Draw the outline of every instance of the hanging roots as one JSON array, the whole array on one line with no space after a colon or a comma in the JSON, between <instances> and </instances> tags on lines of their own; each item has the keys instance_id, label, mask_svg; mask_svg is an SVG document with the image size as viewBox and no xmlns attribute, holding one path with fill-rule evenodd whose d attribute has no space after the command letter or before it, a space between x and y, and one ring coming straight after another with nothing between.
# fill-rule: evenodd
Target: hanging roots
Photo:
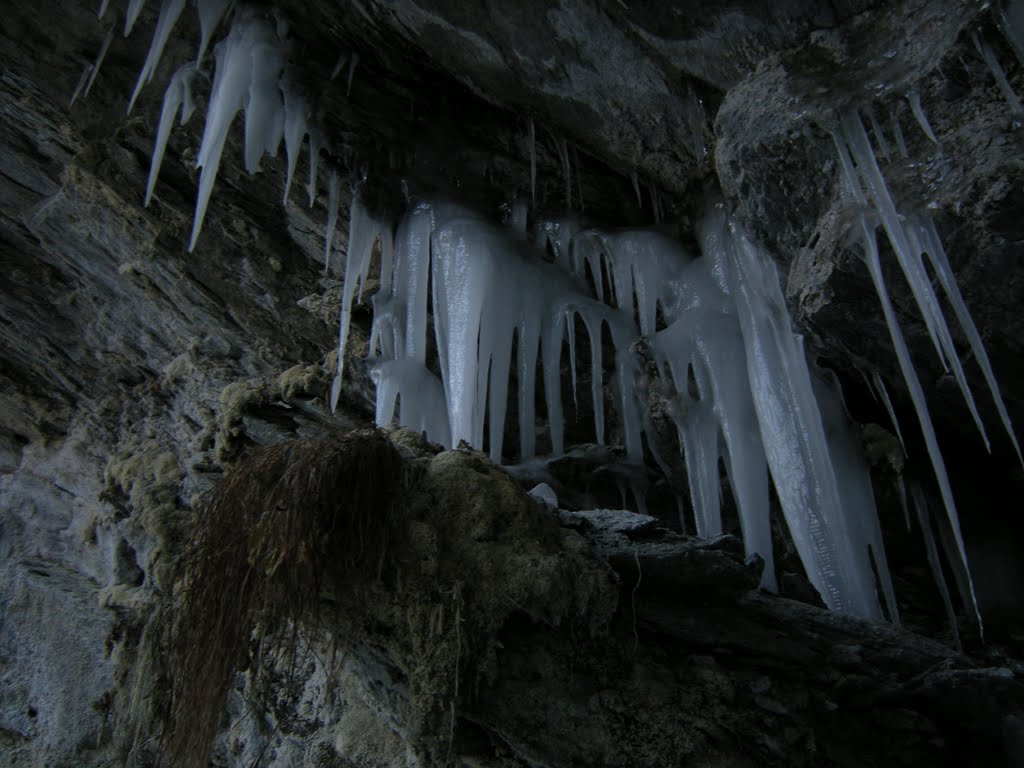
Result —
<instances>
[{"instance_id":1,"label":"hanging roots","mask_svg":"<svg viewBox=\"0 0 1024 768\"><path fill-rule=\"evenodd\" d=\"M157 761L165 766L205 765L212 741L219 729L233 673L246 668L259 670L263 661L281 657L295 660L298 624L317 621L321 599L332 592L378 576L387 556L394 510L401 484L402 462L394 447L380 432L367 430L287 442L258 450L238 466L197 508L192 537L186 551L168 662L171 694Z\"/></svg>"}]
</instances>

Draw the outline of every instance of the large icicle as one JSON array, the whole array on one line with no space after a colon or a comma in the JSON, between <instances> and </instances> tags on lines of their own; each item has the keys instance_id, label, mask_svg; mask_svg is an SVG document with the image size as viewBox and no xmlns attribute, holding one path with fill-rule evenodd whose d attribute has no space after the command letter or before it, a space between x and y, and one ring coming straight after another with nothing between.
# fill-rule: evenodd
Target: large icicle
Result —
<instances>
[{"instance_id":1,"label":"large icicle","mask_svg":"<svg viewBox=\"0 0 1024 768\"><path fill-rule=\"evenodd\" d=\"M236 23L226 39L215 47L216 68L202 141L196 164L201 170L196 209L189 249L193 250L199 235L218 170L228 131L237 113L248 108L256 88L258 105L271 102L277 92L276 79L273 83L261 66L257 71L254 61L254 51L264 56L278 43L275 31L266 22L250 17ZM255 143L260 151L271 145L276 134L276 118L272 117L269 125L246 126L258 130Z\"/></svg>"},{"instance_id":2,"label":"large icicle","mask_svg":"<svg viewBox=\"0 0 1024 768\"><path fill-rule=\"evenodd\" d=\"M148 52L146 60L140 73L134 90L128 105L127 112L131 112L144 84L151 81L170 35L184 8L185 0L163 0L152 42Z\"/></svg>"},{"instance_id":3,"label":"large icicle","mask_svg":"<svg viewBox=\"0 0 1024 768\"><path fill-rule=\"evenodd\" d=\"M869 514L869 510L844 508L822 419L799 338L791 330L774 263L716 208L704 219L701 235L705 257L715 260L714 274L722 276L725 289L736 301L751 388L772 477L796 547L808 571L809 578L830 608L868 616L880 615L869 568L866 573L857 565L860 558L848 533L850 517Z\"/></svg>"},{"instance_id":4,"label":"large icicle","mask_svg":"<svg viewBox=\"0 0 1024 768\"><path fill-rule=\"evenodd\" d=\"M153 194L175 116L181 106L181 115L180 124L187 122L196 107L191 92L191 82L196 72L196 64L187 62L174 74L165 92L150 168L144 205L148 207Z\"/></svg>"}]
</instances>

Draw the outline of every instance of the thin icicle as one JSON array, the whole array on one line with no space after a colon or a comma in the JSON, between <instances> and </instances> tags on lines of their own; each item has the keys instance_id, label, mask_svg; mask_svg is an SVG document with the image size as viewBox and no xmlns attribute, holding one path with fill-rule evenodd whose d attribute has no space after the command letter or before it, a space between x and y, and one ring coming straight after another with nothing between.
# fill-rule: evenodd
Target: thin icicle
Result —
<instances>
[{"instance_id":1,"label":"thin icicle","mask_svg":"<svg viewBox=\"0 0 1024 768\"><path fill-rule=\"evenodd\" d=\"M233 0L198 0L197 4L200 21L201 39L196 61L197 64L201 64L213 35L216 29L229 7L233 4Z\"/></svg>"},{"instance_id":2,"label":"thin icicle","mask_svg":"<svg viewBox=\"0 0 1024 768\"><path fill-rule=\"evenodd\" d=\"M1024 63L1024 0L1009 0L997 9L997 19L1001 31L1011 45L1021 62Z\"/></svg>"},{"instance_id":3,"label":"thin icicle","mask_svg":"<svg viewBox=\"0 0 1024 768\"><path fill-rule=\"evenodd\" d=\"M583 197L582 177L581 168L576 145L572 144L573 163L576 168L577 195L578 199L580 212L585 211L585 205Z\"/></svg>"},{"instance_id":4,"label":"thin icicle","mask_svg":"<svg viewBox=\"0 0 1024 768\"><path fill-rule=\"evenodd\" d=\"M863 240L865 260L880 300L899 363L921 425L928 452L946 510L950 528L954 536L959 557L967 568L967 555L960 528L958 516L947 473L921 385L914 368L882 275L877 245L873 231L862 218L859 223ZM972 579L968 575L968 580L971 602L980 626L982 621Z\"/></svg>"},{"instance_id":5,"label":"thin icicle","mask_svg":"<svg viewBox=\"0 0 1024 768\"><path fill-rule=\"evenodd\" d=\"M964 301L935 225L929 218L916 222L927 255L952 307L960 325L968 340L972 352L985 377L1004 428L1011 440L1019 460L1024 465L1020 447L983 342Z\"/></svg>"},{"instance_id":6,"label":"thin icicle","mask_svg":"<svg viewBox=\"0 0 1024 768\"><path fill-rule=\"evenodd\" d=\"M101 47L95 63L92 67L84 90L83 97L88 96L96 79L114 36L115 27L111 26L107 34Z\"/></svg>"},{"instance_id":7,"label":"thin icicle","mask_svg":"<svg viewBox=\"0 0 1024 768\"><path fill-rule=\"evenodd\" d=\"M196 71L196 65L190 62L184 65L173 75L165 93L151 163L144 206L148 207L153 194L175 116L181 106L181 117L180 124L187 122L194 110L195 106L191 93L191 83Z\"/></svg>"},{"instance_id":8,"label":"thin icicle","mask_svg":"<svg viewBox=\"0 0 1024 768\"><path fill-rule=\"evenodd\" d=\"M904 136L898 117L895 111L890 111L890 123L895 141L900 155L903 159L907 159L909 155Z\"/></svg>"},{"instance_id":9,"label":"thin icicle","mask_svg":"<svg viewBox=\"0 0 1024 768\"><path fill-rule=\"evenodd\" d=\"M343 67L348 63L349 57L349 53L343 50L339 55L335 65L332 70L330 77L331 81L335 80L340 73Z\"/></svg>"},{"instance_id":10,"label":"thin icicle","mask_svg":"<svg viewBox=\"0 0 1024 768\"><path fill-rule=\"evenodd\" d=\"M69 107L73 105L78 98L85 86L93 69L94 65L90 62L84 68L76 86L73 92L69 103Z\"/></svg>"},{"instance_id":11,"label":"thin icicle","mask_svg":"<svg viewBox=\"0 0 1024 768\"><path fill-rule=\"evenodd\" d=\"M284 93L285 125L284 137L286 146L287 164L286 178L283 196L283 203L287 204L290 189L298 162L299 155L303 139L309 130L309 122L311 115L311 110L308 103L295 86L290 85L283 88Z\"/></svg>"},{"instance_id":12,"label":"thin icicle","mask_svg":"<svg viewBox=\"0 0 1024 768\"><path fill-rule=\"evenodd\" d=\"M923 492L918 484L914 483L911 487L911 495L925 544L927 559L941 596L951 630L957 647L961 647L958 623L948 586L942 567L936 542L931 518Z\"/></svg>"},{"instance_id":13,"label":"thin icicle","mask_svg":"<svg viewBox=\"0 0 1024 768\"><path fill-rule=\"evenodd\" d=\"M346 91L346 98L350 97L356 69L359 62L360 58L358 53L353 53L349 61Z\"/></svg>"},{"instance_id":14,"label":"thin icicle","mask_svg":"<svg viewBox=\"0 0 1024 768\"><path fill-rule=\"evenodd\" d=\"M108 9L109 4L109 0L102 0L102 1L98 10L97 17L100 20L102 20L106 13Z\"/></svg>"},{"instance_id":15,"label":"thin icicle","mask_svg":"<svg viewBox=\"0 0 1024 768\"><path fill-rule=\"evenodd\" d=\"M185 0L165 0L162 4L154 34L144 65L140 73L126 112L130 114L144 84L151 82L167 42L185 6Z\"/></svg>"},{"instance_id":16,"label":"thin icicle","mask_svg":"<svg viewBox=\"0 0 1024 768\"><path fill-rule=\"evenodd\" d=\"M922 106L919 92L915 90L911 90L907 95L911 110L921 129L930 140L937 145L940 144L932 129Z\"/></svg>"},{"instance_id":17,"label":"thin icicle","mask_svg":"<svg viewBox=\"0 0 1024 768\"><path fill-rule=\"evenodd\" d=\"M563 173L566 185L565 203L567 208L572 209L572 182L570 161L567 143L564 138L559 138L556 143L563 169Z\"/></svg>"},{"instance_id":18,"label":"thin icicle","mask_svg":"<svg viewBox=\"0 0 1024 768\"><path fill-rule=\"evenodd\" d=\"M895 411L884 382L876 369L873 373L874 385L882 399L883 403L900 442L905 456L908 455L905 443Z\"/></svg>"},{"instance_id":19,"label":"thin icicle","mask_svg":"<svg viewBox=\"0 0 1024 768\"><path fill-rule=\"evenodd\" d=\"M537 167L536 138L534 120L532 116L528 120L528 136L529 150L530 172L531 205L536 209L536 185Z\"/></svg>"},{"instance_id":20,"label":"thin icicle","mask_svg":"<svg viewBox=\"0 0 1024 768\"><path fill-rule=\"evenodd\" d=\"M630 179L636 195L637 203L638 208L642 208L642 199L638 171L634 168L630 174Z\"/></svg>"},{"instance_id":21,"label":"thin icicle","mask_svg":"<svg viewBox=\"0 0 1024 768\"><path fill-rule=\"evenodd\" d=\"M899 499L904 516L907 533L911 533L912 528L907 496L906 487L903 475L897 473L897 487Z\"/></svg>"},{"instance_id":22,"label":"thin icicle","mask_svg":"<svg viewBox=\"0 0 1024 768\"><path fill-rule=\"evenodd\" d=\"M875 139L880 151L887 162L891 162L891 153L883 131L875 115L874 110L869 107L866 110L872 129Z\"/></svg>"},{"instance_id":23,"label":"thin icicle","mask_svg":"<svg viewBox=\"0 0 1024 768\"><path fill-rule=\"evenodd\" d=\"M328 217L326 226L324 260L324 273L329 274L330 264L335 230L337 222L340 197L341 180L339 174L332 170L329 176L328 185Z\"/></svg>"},{"instance_id":24,"label":"thin icicle","mask_svg":"<svg viewBox=\"0 0 1024 768\"><path fill-rule=\"evenodd\" d=\"M978 32L974 31L971 36L975 46L983 58L1004 97L1014 114L1021 114L1024 110L1020 100L1010 84L1004 71L991 48Z\"/></svg>"},{"instance_id":25,"label":"thin icicle","mask_svg":"<svg viewBox=\"0 0 1024 768\"><path fill-rule=\"evenodd\" d=\"M318 177L318 166L320 150L322 146L322 139L319 131L315 126L311 126L309 130L309 181L307 187L309 202L309 207L313 207L316 197Z\"/></svg>"},{"instance_id":26,"label":"thin icicle","mask_svg":"<svg viewBox=\"0 0 1024 768\"><path fill-rule=\"evenodd\" d=\"M145 4L145 0L130 0L126 13L125 21L124 36L128 37L131 33L138 18Z\"/></svg>"}]
</instances>

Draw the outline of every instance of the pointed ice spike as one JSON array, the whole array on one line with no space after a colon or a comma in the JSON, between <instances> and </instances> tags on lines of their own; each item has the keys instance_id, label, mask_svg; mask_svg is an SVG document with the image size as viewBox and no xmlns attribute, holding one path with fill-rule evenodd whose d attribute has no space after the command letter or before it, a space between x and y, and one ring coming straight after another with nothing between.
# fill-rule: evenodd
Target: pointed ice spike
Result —
<instances>
[{"instance_id":1,"label":"pointed ice spike","mask_svg":"<svg viewBox=\"0 0 1024 768\"><path fill-rule=\"evenodd\" d=\"M1014 114L1024 113L1020 100L1010 84L1004 71L991 48L978 31L973 31L972 38L975 46L985 61L999 88Z\"/></svg>"},{"instance_id":2,"label":"pointed ice spike","mask_svg":"<svg viewBox=\"0 0 1024 768\"><path fill-rule=\"evenodd\" d=\"M196 60L196 64L201 64L216 28L234 0L198 0L197 4L200 20L201 40Z\"/></svg>"},{"instance_id":3,"label":"pointed ice spike","mask_svg":"<svg viewBox=\"0 0 1024 768\"><path fill-rule=\"evenodd\" d=\"M93 69L93 64L89 63L84 68L76 86L73 92L69 103L69 107L73 105L80 95L86 84Z\"/></svg>"},{"instance_id":4,"label":"pointed ice spike","mask_svg":"<svg viewBox=\"0 0 1024 768\"><path fill-rule=\"evenodd\" d=\"M915 482L911 487L911 495L925 544L927 558L936 585L939 590L957 648L961 647L957 619L946 580L943 572L933 529L931 518L923 492Z\"/></svg>"},{"instance_id":5,"label":"pointed ice spike","mask_svg":"<svg viewBox=\"0 0 1024 768\"><path fill-rule=\"evenodd\" d=\"M870 146L860 117L853 109L842 115L840 121L844 139L857 163L857 170L866 187L871 203L878 212L885 230L901 268L909 284L935 349L945 367L946 362L943 344L938 337L948 334L941 310L922 262L920 251L915 252L908 238L903 222L896 209ZM844 170L852 167L845 155L845 148L841 142L837 142ZM859 188L854 178L852 186Z\"/></svg>"},{"instance_id":6,"label":"pointed ice spike","mask_svg":"<svg viewBox=\"0 0 1024 768\"><path fill-rule=\"evenodd\" d=\"M333 246L334 234L337 222L341 182L340 177L336 171L332 171L329 177L328 186L328 202L327 206L328 214L325 236L324 267L324 273L328 275L330 268L330 263Z\"/></svg>"},{"instance_id":7,"label":"pointed ice spike","mask_svg":"<svg viewBox=\"0 0 1024 768\"><path fill-rule=\"evenodd\" d=\"M579 209L581 213L585 210L585 206L583 197L583 193L581 169L577 149L575 144L572 145L573 163L576 169L577 196L579 203Z\"/></svg>"},{"instance_id":8,"label":"pointed ice spike","mask_svg":"<svg viewBox=\"0 0 1024 768\"><path fill-rule=\"evenodd\" d=\"M319 132L315 127L310 127L309 132L309 180L307 188L309 199L309 207L313 207L316 197L318 177L318 167L319 155L322 144Z\"/></svg>"},{"instance_id":9,"label":"pointed ice spike","mask_svg":"<svg viewBox=\"0 0 1024 768\"><path fill-rule=\"evenodd\" d=\"M921 385L914 368L882 275L877 243L874 232L861 217L858 225L862 238L865 261L880 300L899 363L921 425L927 449L945 506L950 527L955 539L958 556L967 567L966 549L961 534L958 516L947 473ZM979 607L972 581L968 575L971 602L980 627L982 623Z\"/></svg>"},{"instance_id":10,"label":"pointed ice spike","mask_svg":"<svg viewBox=\"0 0 1024 768\"><path fill-rule=\"evenodd\" d=\"M130 114L144 84L151 81L170 35L184 8L185 0L163 0L152 42L126 111Z\"/></svg>"},{"instance_id":11,"label":"pointed ice spike","mask_svg":"<svg viewBox=\"0 0 1024 768\"><path fill-rule=\"evenodd\" d=\"M873 109L869 107L866 110L876 142L881 153L887 162L891 162L891 153L883 131L876 117Z\"/></svg>"},{"instance_id":12,"label":"pointed ice spike","mask_svg":"<svg viewBox=\"0 0 1024 768\"><path fill-rule=\"evenodd\" d=\"M924 248L962 329L968 340L972 352L985 377L1004 428L1009 436L1020 461L1024 465L1020 447L983 342L964 301L934 222L929 219L924 219L918 223Z\"/></svg>"},{"instance_id":13,"label":"pointed ice spike","mask_svg":"<svg viewBox=\"0 0 1024 768\"><path fill-rule=\"evenodd\" d=\"M83 96L88 96L97 77L110 45L113 39L115 29L112 25L107 34L101 47L95 63L92 67L85 89Z\"/></svg>"},{"instance_id":14,"label":"pointed ice spike","mask_svg":"<svg viewBox=\"0 0 1024 768\"><path fill-rule=\"evenodd\" d=\"M335 80L340 73L342 69L348 61L349 55L347 51L342 51L339 56L333 69L330 76L330 80Z\"/></svg>"},{"instance_id":15,"label":"pointed ice spike","mask_svg":"<svg viewBox=\"0 0 1024 768\"><path fill-rule=\"evenodd\" d=\"M276 154L284 123L284 108L279 83L280 76L285 62L284 52L272 38L267 37L262 40L254 40L251 50L251 74L245 111L245 164L247 172L253 174L259 170L262 156L265 152Z\"/></svg>"},{"instance_id":16,"label":"pointed ice spike","mask_svg":"<svg viewBox=\"0 0 1024 768\"><path fill-rule=\"evenodd\" d=\"M310 108L304 97L300 95L294 85L288 83L281 86L284 93L285 115L284 137L287 157L287 169L283 200L286 206L291 185L298 162L299 154L304 137L308 131Z\"/></svg>"},{"instance_id":17,"label":"pointed ice spike","mask_svg":"<svg viewBox=\"0 0 1024 768\"><path fill-rule=\"evenodd\" d=\"M902 130L897 116L895 112L890 112L890 122L894 138L900 155L903 159L907 159L909 155Z\"/></svg>"},{"instance_id":18,"label":"pointed ice spike","mask_svg":"<svg viewBox=\"0 0 1024 768\"><path fill-rule=\"evenodd\" d=\"M182 124L187 120L193 109L190 96L191 80L196 72L196 65L188 62L173 75L165 93L150 168L144 205L148 207L153 194L174 119L180 107L182 107Z\"/></svg>"},{"instance_id":19,"label":"pointed ice spike","mask_svg":"<svg viewBox=\"0 0 1024 768\"><path fill-rule=\"evenodd\" d=\"M879 606L873 590L864 589L865 575L857 566L850 539L844 534L847 523L821 415L817 403L800 338L793 333L773 260L747 239L735 224L729 224L722 210L715 209L703 220L701 236L705 257L724 265L728 291L734 296L743 339L750 384L769 466L793 539L815 587L829 607L863 616L878 616Z\"/></svg>"},{"instance_id":20,"label":"pointed ice spike","mask_svg":"<svg viewBox=\"0 0 1024 768\"><path fill-rule=\"evenodd\" d=\"M203 136L196 164L201 168L198 197L189 251L193 251L199 235L217 174L228 131L237 113L244 108L252 78L252 64L251 51L254 40L266 39L266 25L255 20L234 25L227 39L218 44L215 51L217 63L215 77L211 92Z\"/></svg>"},{"instance_id":21,"label":"pointed ice spike","mask_svg":"<svg viewBox=\"0 0 1024 768\"><path fill-rule=\"evenodd\" d=\"M997 19L1001 31L1011 45L1021 62L1024 63L1024 0L1009 0L997 10Z\"/></svg>"},{"instance_id":22,"label":"pointed ice spike","mask_svg":"<svg viewBox=\"0 0 1024 768\"><path fill-rule=\"evenodd\" d=\"M571 209L572 205L572 185L571 168L567 143L564 138L559 138L557 144L559 154L563 169L563 174L565 179L566 185L565 203L567 208Z\"/></svg>"},{"instance_id":23,"label":"pointed ice spike","mask_svg":"<svg viewBox=\"0 0 1024 768\"><path fill-rule=\"evenodd\" d=\"M106 13L109 5L109 0L102 0L102 1L98 10L97 17L100 20L102 20Z\"/></svg>"},{"instance_id":24,"label":"pointed ice spike","mask_svg":"<svg viewBox=\"0 0 1024 768\"><path fill-rule=\"evenodd\" d=\"M631 172L630 179L636 195L637 203L638 208L642 208L642 199L638 173L635 168Z\"/></svg>"},{"instance_id":25,"label":"pointed ice spike","mask_svg":"<svg viewBox=\"0 0 1024 768\"><path fill-rule=\"evenodd\" d=\"M534 120L531 116L528 121L528 136L529 148L531 201L532 205L536 208L536 185L537 167L536 140Z\"/></svg>"},{"instance_id":26,"label":"pointed ice spike","mask_svg":"<svg viewBox=\"0 0 1024 768\"><path fill-rule=\"evenodd\" d=\"M940 144L932 129L921 104L919 91L913 90L908 93L907 97L913 114L922 130L929 139L937 145Z\"/></svg>"},{"instance_id":27,"label":"pointed ice spike","mask_svg":"<svg viewBox=\"0 0 1024 768\"><path fill-rule=\"evenodd\" d=\"M141 11L145 4L145 0L130 0L126 13L124 33L125 38L129 36L136 22Z\"/></svg>"},{"instance_id":28,"label":"pointed ice spike","mask_svg":"<svg viewBox=\"0 0 1024 768\"><path fill-rule=\"evenodd\" d=\"M349 61L346 90L346 98L350 97L356 69L359 62L359 53L353 53Z\"/></svg>"},{"instance_id":29,"label":"pointed ice spike","mask_svg":"<svg viewBox=\"0 0 1024 768\"><path fill-rule=\"evenodd\" d=\"M872 374L875 389L877 390L882 399L883 404L886 410L900 442L904 455L908 455L905 442L890 398L884 383L884 381L876 369Z\"/></svg>"}]
</instances>

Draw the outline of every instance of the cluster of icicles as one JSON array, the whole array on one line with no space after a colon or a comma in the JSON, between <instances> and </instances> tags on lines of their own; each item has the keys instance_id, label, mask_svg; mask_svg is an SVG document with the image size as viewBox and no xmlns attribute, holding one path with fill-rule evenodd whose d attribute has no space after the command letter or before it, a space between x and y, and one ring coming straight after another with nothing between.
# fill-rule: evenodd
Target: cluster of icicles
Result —
<instances>
[{"instance_id":1,"label":"cluster of icicles","mask_svg":"<svg viewBox=\"0 0 1024 768\"><path fill-rule=\"evenodd\" d=\"M530 460L537 451L535 384L539 359L550 447L555 456L565 451L561 373L566 362L576 399L577 323L586 331L595 440L606 441L604 337L612 339L611 392L627 455L641 464L650 423L637 345L648 350L669 390L667 412L676 425L699 536L712 537L722 532L720 462L724 464L739 512L746 549L765 559L763 586L775 588L769 512L769 482L773 482L794 543L814 586L830 608L868 617L882 616L879 593L892 620L898 618L868 472L849 428L837 384L808 365L800 336L793 332L772 257L748 238L721 206L712 207L699 226L699 257L657 231L584 229L572 218L542 223L528 233L525 204L516 204L510 227L500 227L457 205L408 197L407 212L395 222L373 216L354 196L342 301L337 375L332 388L332 409L340 396L353 305L368 282L374 254L379 252L380 288L374 296L369 366L377 388L377 423L400 422L445 445L485 446L501 462L514 349L520 461ZM980 431L985 432L924 261L930 262L991 390L1005 428L1017 446L988 358L959 291L933 222L922 214L902 215L896 210L860 116L852 110L838 116L834 130L844 194L855 211L857 229L932 461L959 556L967 563L949 483L923 394L882 278L875 229L882 225L943 363L953 371ZM264 154L275 155L283 140L287 153L286 200L302 142L310 137L310 203L315 194L317 160L323 141L307 101L289 76L287 29L239 6L227 37L215 47L216 67L197 165L202 168L190 249L196 245L230 125L240 111L245 114L245 165L255 173ZM150 202L173 120L187 120L195 109L191 89L215 29L233 4L230 0L197 0L202 35L197 60L178 68L165 92L146 196ZM151 47L130 103L154 73L185 0L164 0ZM1003 10L1001 26L1014 44L1024 38L1024 0L1014 0ZM329 262L340 192L340 178L330 175L325 262ZM940 567L921 493L912 488L933 569ZM986 44L978 37L975 42L1014 109L1020 107ZM112 27L95 64L86 68L74 96L90 88L113 36ZM124 34L130 33L145 0L130 0ZM890 157L883 133L869 110L870 125L883 156ZM923 129L935 140L916 96L910 106ZM894 119L893 138L905 157L905 141ZM436 351L438 375L428 367L430 343ZM349 86L357 58L349 59Z\"/></svg>"},{"instance_id":2,"label":"cluster of icicles","mask_svg":"<svg viewBox=\"0 0 1024 768\"><path fill-rule=\"evenodd\" d=\"M396 419L445 445L487 446L493 459L501 462L514 347L520 460L531 458L536 451L535 384L538 359L553 454L563 453L562 366L568 367L576 397L576 321L586 329L596 440L606 440L603 345L605 328L614 348L612 389L627 455L639 463L644 458L642 434L648 425L634 344L644 338L665 381L674 384L669 407L685 460L699 535L709 537L722 533L719 458L724 461L737 504L747 550L765 558L764 586L774 587L769 508L769 470L798 551L816 588L831 608L874 617L881 616L873 572L876 568L891 617L895 608L869 477L847 424L837 387L809 368L800 337L793 333L771 256L748 239L720 206L712 209L701 222L701 258L657 231L580 229L571 219L545 223L531 238L517 215L511 227L499 227L455 205L411 200L408 212L395 223L373 217L355 198L343 290L338 374L331 397L338 400L353 302L369 278L373 253L380 248L380 289L373 297L370 370L377 387L377 421L384 425ZM432 315L440 378L427 368L428 317ZM613 295L602 296L605 281Z\"/></svg>"},{"instance_id":3,"label":"cluster of icicles","mask_svg":"<svg viewBox=\"0 0 1024 768\"><path fill-rule=\"evenodd\" d=\"M215 69L203 135L195 166L202 168L189 251L195 249L217 174L228 132L238 113L244 113L245 129L244 161L248 173L258 172L264 153L274 157L284 141L288 165L283 198L287 201L303 141L308 137L310 174L307 189L311 207L315 199L319 153L324 146L323 135L314 117L310 102L296 83L288 61L290 42L286 23L279 18L273 26L257 10L230 0L196 0L201 32L197 57L175 71L165 91L144 203L150 204L175 117L183 125L195 111L193 88L215 30L231 11L230 34L214 47ZM130 113L144 85L151 82L167 43L185 7L185 0L163 0L149 51L128 106ZM112 25L93 64L87 65L71 98L72 105L79 95L88 95L114 37L116 25ZM333 171L329 179L330 209L326 257L328 262L340 189L340 178ZM146 0L131 0L125 12L124 36L130 35ZM341 56L331 76L333 80L347 63L350 88L358 56ZM98 14L102 20L108 9L108 0L102 2Z\"/></svg>"}]
</instances>

